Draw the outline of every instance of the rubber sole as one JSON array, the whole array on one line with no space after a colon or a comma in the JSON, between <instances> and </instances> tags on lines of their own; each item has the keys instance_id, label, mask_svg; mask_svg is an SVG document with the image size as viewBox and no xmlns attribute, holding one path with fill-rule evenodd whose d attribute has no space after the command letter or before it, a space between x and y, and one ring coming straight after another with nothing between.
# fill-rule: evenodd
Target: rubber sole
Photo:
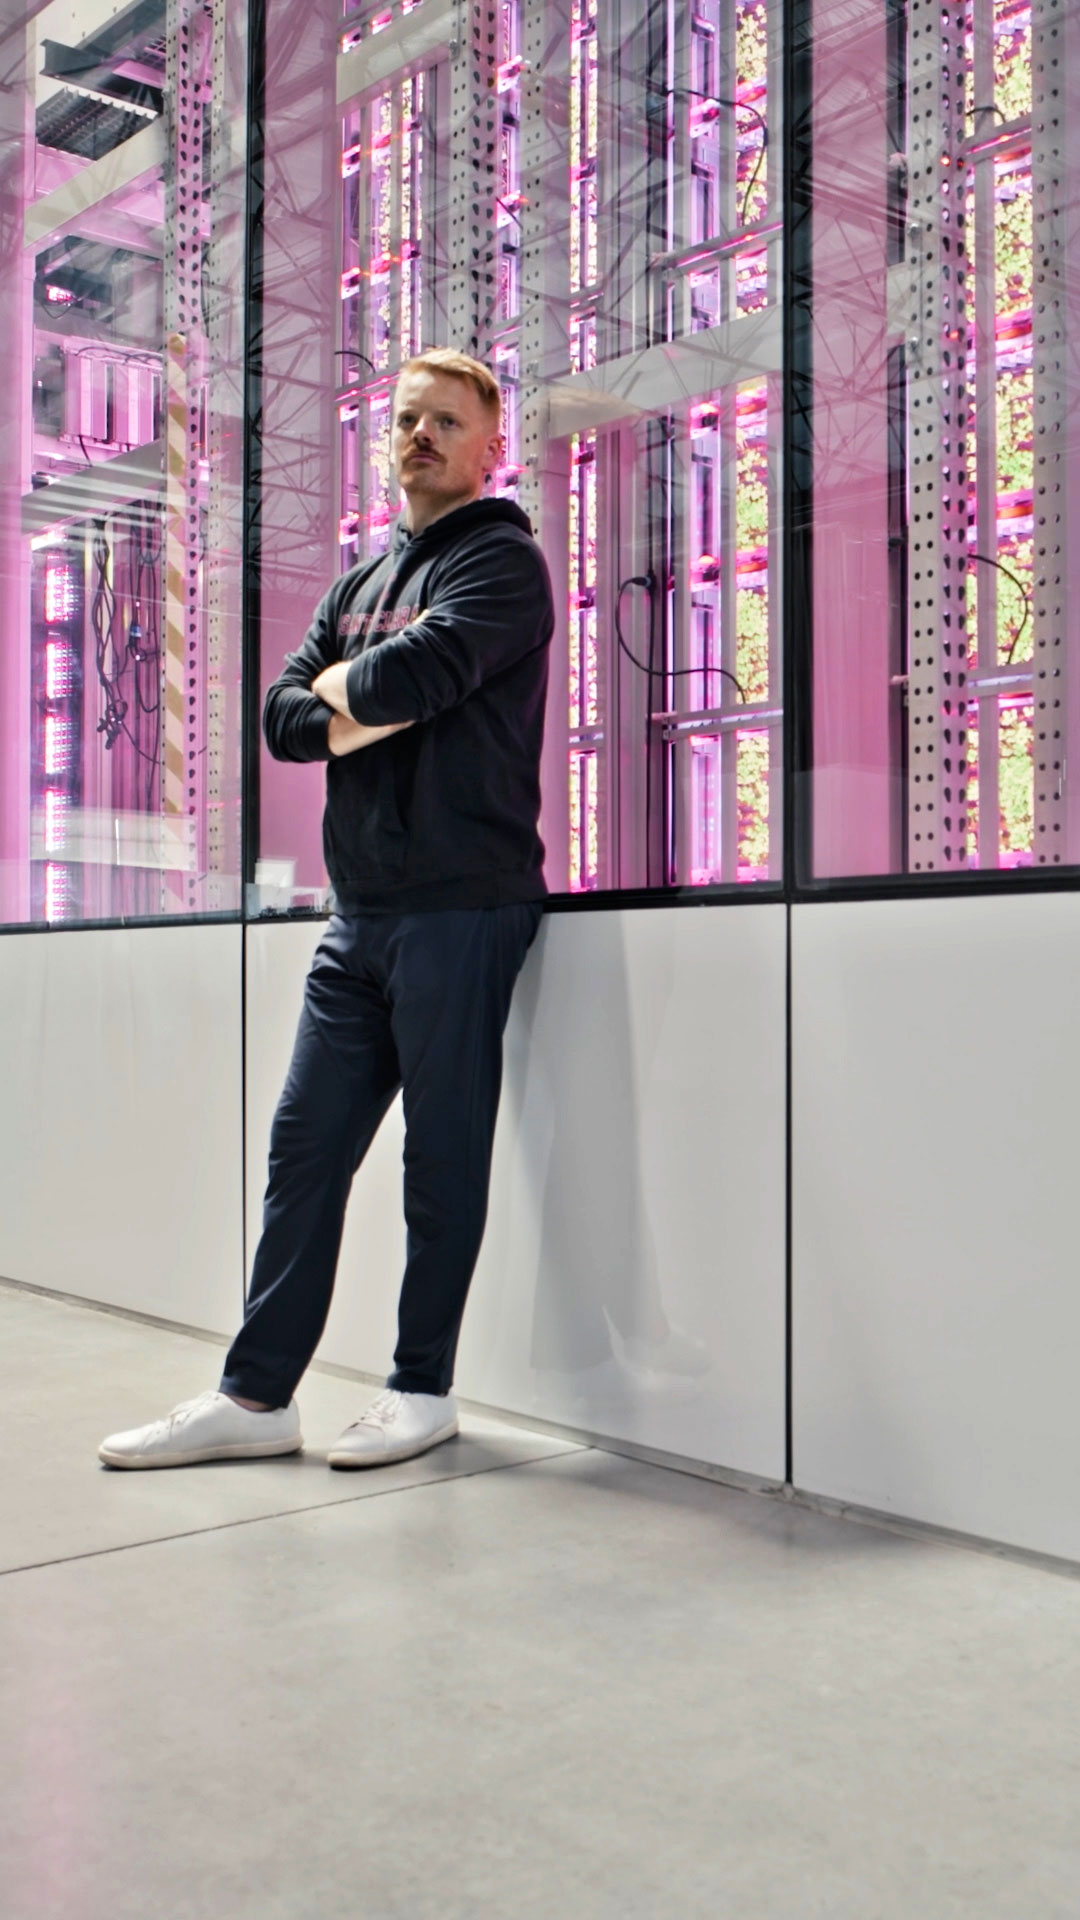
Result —
<instances>
[{"instance_id":1,"label":"rubber sole","mask_svg":"<svg viewBox=\"0 0 1080 1920\"><path fill-rule=\"evenodd\" d=\"M302 1436L254 1445L247 1443L192 1450L155 1456L135 1457L112 1453L103 1445L99 1450L99 1459L108 1466L126 1470L148 1470L204 1463L225 1459L258 1459L274 1457L301 1451L303 1446Z\"/></svg>"},{"instance_id":2,"label":"rubber sole","mask_svg":"<svg viewBox=\"0 0 1080 1920\"><path fill-rule=\"evenodd\" d=\"M356 1470L390 1465L417 1457L457 1435L459 1431L459 1423L455 1420L454 1424L414 1445L365 1455L355 1454L347 1450L339 1451L332 1448L327 1455L328 1466L338 1470Z\"/></svg>"}]
</instances>

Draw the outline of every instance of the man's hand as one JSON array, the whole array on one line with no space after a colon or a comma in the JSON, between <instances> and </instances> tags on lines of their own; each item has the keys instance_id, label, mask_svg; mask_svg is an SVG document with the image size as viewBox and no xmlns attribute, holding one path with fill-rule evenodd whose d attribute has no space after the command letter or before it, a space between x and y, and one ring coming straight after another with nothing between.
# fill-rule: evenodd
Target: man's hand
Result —
<instances>
[{"instance_id":1,"label":"man's hand","mask_svg":"<svg viewBox=\"0 0 1080 1920\"><path fill-rule=\"evenodd\" d=\"M348 703L346 690L349 661L340 661L332 664L320 672L311 684L311 691L336 713L348 720L352 719ZM393 727L377 731L379 738L385 737L385 733L413 723L396 723ZM426 618L428 610L424 609L412 624L418 624Z\"/></svg>"},{"instance_id":2,"label":"man's hand","mask_svg":"<svg viewBox=\"0 0 1080 1920\"><path fill-rule=\"evenodd\" d=\"M328 745L332 757L340 757L371 745L413 725L412 721L374 726L367 726L355 720L350 713L346 693L346 679L349 663L343 660L323 669L311 684L311 692L332 709L328 727Z\"/></svg>"},{"instance_id":3,"label":"man's hand","mask_svg":"<svg viewBox=\"0 0 1080 1920\"><path fill-rule=\"evenodd\" d=\"M311 681L311 693L327 707L332 707L331 734L331 754L356 753L357 747L372 747L378 739L386 739L390 733L401 733L409 726L415 726L415 720L396 720L392 726L363 726L351 716L347 692L349 660L335 660ZM414 627L427 618L427 607L413 621ZM335 720L347 720L348 729L333 725Z\"/></svg>"},{"instance_id":4,"label":"man's hand","mask_svg":"<svg viewBox=\"0 0 1080 1920\"><path fill-rule=\"evenodd\" d=\"M328 745L332 757L340 757L371 745L413 725L412 721L373 727L364 725L335 711L330 714L328 729Z\"/></svg>"},{"instance_id":5,"label":"man's hand","mask_svg":"<svg viewBox=\"0 0 1080 1920\"><path fill-rule=\"evenodd\" d=\"M349 661L339 661L322 670L311 684L311 692L345 719L351 720L346 690Z\"/></svg>"}]
</instances>

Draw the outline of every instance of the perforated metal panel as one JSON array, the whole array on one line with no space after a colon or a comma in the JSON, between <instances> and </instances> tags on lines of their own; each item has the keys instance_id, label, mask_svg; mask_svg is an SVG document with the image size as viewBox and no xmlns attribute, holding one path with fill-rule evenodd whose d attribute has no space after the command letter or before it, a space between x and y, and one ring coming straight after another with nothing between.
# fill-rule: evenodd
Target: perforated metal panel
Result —
<instances>
[{"instance_id":1,"label":"perforated metal panel","mask_svg":"<svg viewBox=\"0 0 1080 1920\"><path fill-rule=\"evenodd\" d=\"M566 636L569 443L548 438L547 382L569 368L569 257L561 239L569 224L568 130L569 126L569 0L538 0L525 8L522 20L521 135L521 205L520 440L522 469L517 498L530 519L551 568L558 622L550 659L550 690L544 771L542 832L548 852L547 873L550 886L563 890L568 884L566 849L569 835L567 767L567 663Z\"/></svg>"},{"instance_id":2,"label":"perforated metal panel","mask_svg":"<svg viewBox=\"0 0 1080 1920\"><path fill-rule=\"evenodd\" d=\"M210 91L213 20L198 0L169 0L166 17L167 67L168 162L165 170L166 498L163 682L163 799L165 816L183 819L197 868L205 868L204 810L200 804L200 748L202 744L205 661L201 644L200 559L202 546L200 464L205 354L202 318L202 223L205 105ZM189 870L182 884L190 907L198 906L196 873Z\"/></svg>"},{"instance_id":3,"label":"perforated metal panel","mask_svg":"<svg viewBox=\"0 0 1080 1920\"><path fill-rule=\"evenodd\" d=\"M547 4L528 7L523 18L522 39L524 65L521 82L521 207L520 226L522 306L520 330L522 394L521 444L524 470L518 493L524 509L537 520L542 512L541 468L545 452L546 407L543 383L569 369L569 261L557 238L566 230L569 214L567 155L569 109L568 98L569 7L565 0L547 0Z\"/></svg>"},{"instance_id":4,"label":"perforated metal panel","mask_svg":"<svg viewBox=\"0 0 1080 1920\"><path fill-rule=\"evenodd\" d=\"M1032 601L1034 654L1034 863L1047 866L1068 859L1065 780L1067 725L1066 535L1067 309L1065 262L1065 82L1065 0L1035 0L1032 7L1033 342L1034 474L1033 503L1034 561Z\"/></svg>"},{"instance_id":5,"label":"perforated metal panel","mask_svg":"<svg viewBox=\"0 0 1080 1920\"><path fill-rule=\"evenodd\" d=\"M969 168L965 159L965 20L963 7L934 0L913 0L910 16L908 257L911 271L907 356L910 430L908 587L910 612L908 841L911 871L954 870L963 862L967 828L967 766L965 594L968 516L966 445L968 410L966 350L969 298L969 270L964 227Z\"/></svg>"},{"instance_id":6,"label":"perforated metal panel","mask_svg":"<svg viewBox=\"0 0 1080 1920\"><path fill-rule=\"evenodd\" d=\"M230 74L227 0L212 0L212 61L209 120L212 227L207 255L203 304L207 347L207 429L209 468L206 534L206 726L204 788L206 824L207 908L234 906L240 868L240 776L239 597L243 532L242 473L243 365L239 307L234 291L243 273L243 198L233 110L237 76Z\"/></svg>"},{"instance_id":7,"label":"perforated metal panel","mask_svg":"<svg viewBox=\"0 0 1080 1920\"><path fill-rule=\"evenodd\" d=\"M492 323L496 297L496 234L495 201L497 186L498 129L497 110L497 10L494 0L461 0L456 12L450 69L449 202L450 218L448 320L452 344L483 359L490 355Z\"/></svg>"}]
</instances>

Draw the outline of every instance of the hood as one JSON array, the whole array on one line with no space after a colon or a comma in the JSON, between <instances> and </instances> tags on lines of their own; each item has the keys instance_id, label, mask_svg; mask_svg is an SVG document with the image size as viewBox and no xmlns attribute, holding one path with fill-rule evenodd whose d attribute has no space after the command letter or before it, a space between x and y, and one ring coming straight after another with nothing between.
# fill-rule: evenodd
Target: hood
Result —
<instances>
[{"instance_id":1,"label":"hood","mask_svg":"<svg viewBox=\"0 0 1080 1920\"><path fill-rule=\"evenodd\" d=\"M485 497L468 503L438 518L418 534L412 534L400 518L394 535L393 549L395 556L403 555L408 547L417 551L433 549L458 538L463 534L488 525L510 524L531 535L532 527L527 515L515 502L506 499Z\"/></svg>"}]
</instances>

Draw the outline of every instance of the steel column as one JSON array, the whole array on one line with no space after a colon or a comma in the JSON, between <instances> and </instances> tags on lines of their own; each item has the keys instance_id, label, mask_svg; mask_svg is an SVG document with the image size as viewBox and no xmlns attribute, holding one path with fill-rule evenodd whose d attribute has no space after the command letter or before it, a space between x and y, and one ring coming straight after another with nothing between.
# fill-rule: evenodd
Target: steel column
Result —
<instances>
[{"instance_id":1,"label":"steel column","mask_svg":"<svg viewBox=\"0 0 1080 1920\"><path fill-rule=\"evenodd\" d=\"M174 856L187 877L181 883L175 873L166 879L166 892L175 898L178 886L188 909L200 907L198 875L206 870L206 841L199 750L203 742L205 661L202 640L202 494L200 470L205 369L202 293L204 122L208 95L213 19L199 0L169 0L166 14L168 157L165 173L164 288L166 347L166 504L163 678L163 809L176 834Z\"/></svg>"},{"instance_id":2,"label":"steel column","mask_svg":"<svg viewBox=\"0 0 1080 1920\"><path fill-rule=\"evenodd\" d=\"M912 871L957 870L964 862L967 826L966 641L965 611L968 514L967 461L967 346L969 270L965 240L965 204L970 170L965 157L965 9L957 0L913 0L910 14L908 243L912 277L908 349L910 420L909 604L910 612L908 836Z\"/></svg>"},{"instance_id":3,"label":"steel column","mask_svg":"<svg viewBox=\"0 0 1080 1920\"><path fill-rule=\"evenodd\" d=\"M234 908L239 902L241 882L241 591L244 521L243 492L243 435L244 389L243 316L237 290L243 283L244 241L244 113L241 106L247 51L237 40L229 0L212 0L213 39L210 97L210 234L205 266L204 309L207 340L206 436L209 467L206 532L206 728L203 795L206 818L206 906L209 910Z\"/></svg>"},{"instance_id":4,"label":"steel column","mask_svg":"<svg viewBox=\"0 0 1080 1920\"><path fill-rule=\"evenodd\" d=\"M451 46L448 200L449 248L449 286L447 308L451 344L484 360L489 356L496 303L497 246L495 201L498 175L497 0L458 0Z\"/></svg>"},{"instance_id":5,"label":"steel column","mask_svg":"<svg viewBox=\"0 0 1080 1920\"><path fill-rule=\"evenodd\" d=\"M1069 590L1071 569L1076 565L1078 424L1079 392L1075 289L1068 284L1077 262L1076 166L1078 93L1076 7L1068 0L1032 0L1032 68L1034 539L1032 598L1034 690L1034 864L1055 865L1080 859L1080 674L1070 656ZM1075 603L1070 627L1074 648L1077 633Z\"/></svg>"},{"instance_id":6,"label":"steel column","mask_svg":"<svg viewBox=\"0 0 1080 1920\"><path fill-rule=\"evenodd\" d=\"M563 239L569 224L568 142L570 17L568 0L537 0L522 13L520 262L520 456L519 503L528 515L551 570L557 624L551 650L543 774L541 831L547 851L547 878L554 891L568 887L569 802L568 721L568 544L569 442L549 437L547 384L569 368L570 265Z\"/></svg>"}]
</instances>

